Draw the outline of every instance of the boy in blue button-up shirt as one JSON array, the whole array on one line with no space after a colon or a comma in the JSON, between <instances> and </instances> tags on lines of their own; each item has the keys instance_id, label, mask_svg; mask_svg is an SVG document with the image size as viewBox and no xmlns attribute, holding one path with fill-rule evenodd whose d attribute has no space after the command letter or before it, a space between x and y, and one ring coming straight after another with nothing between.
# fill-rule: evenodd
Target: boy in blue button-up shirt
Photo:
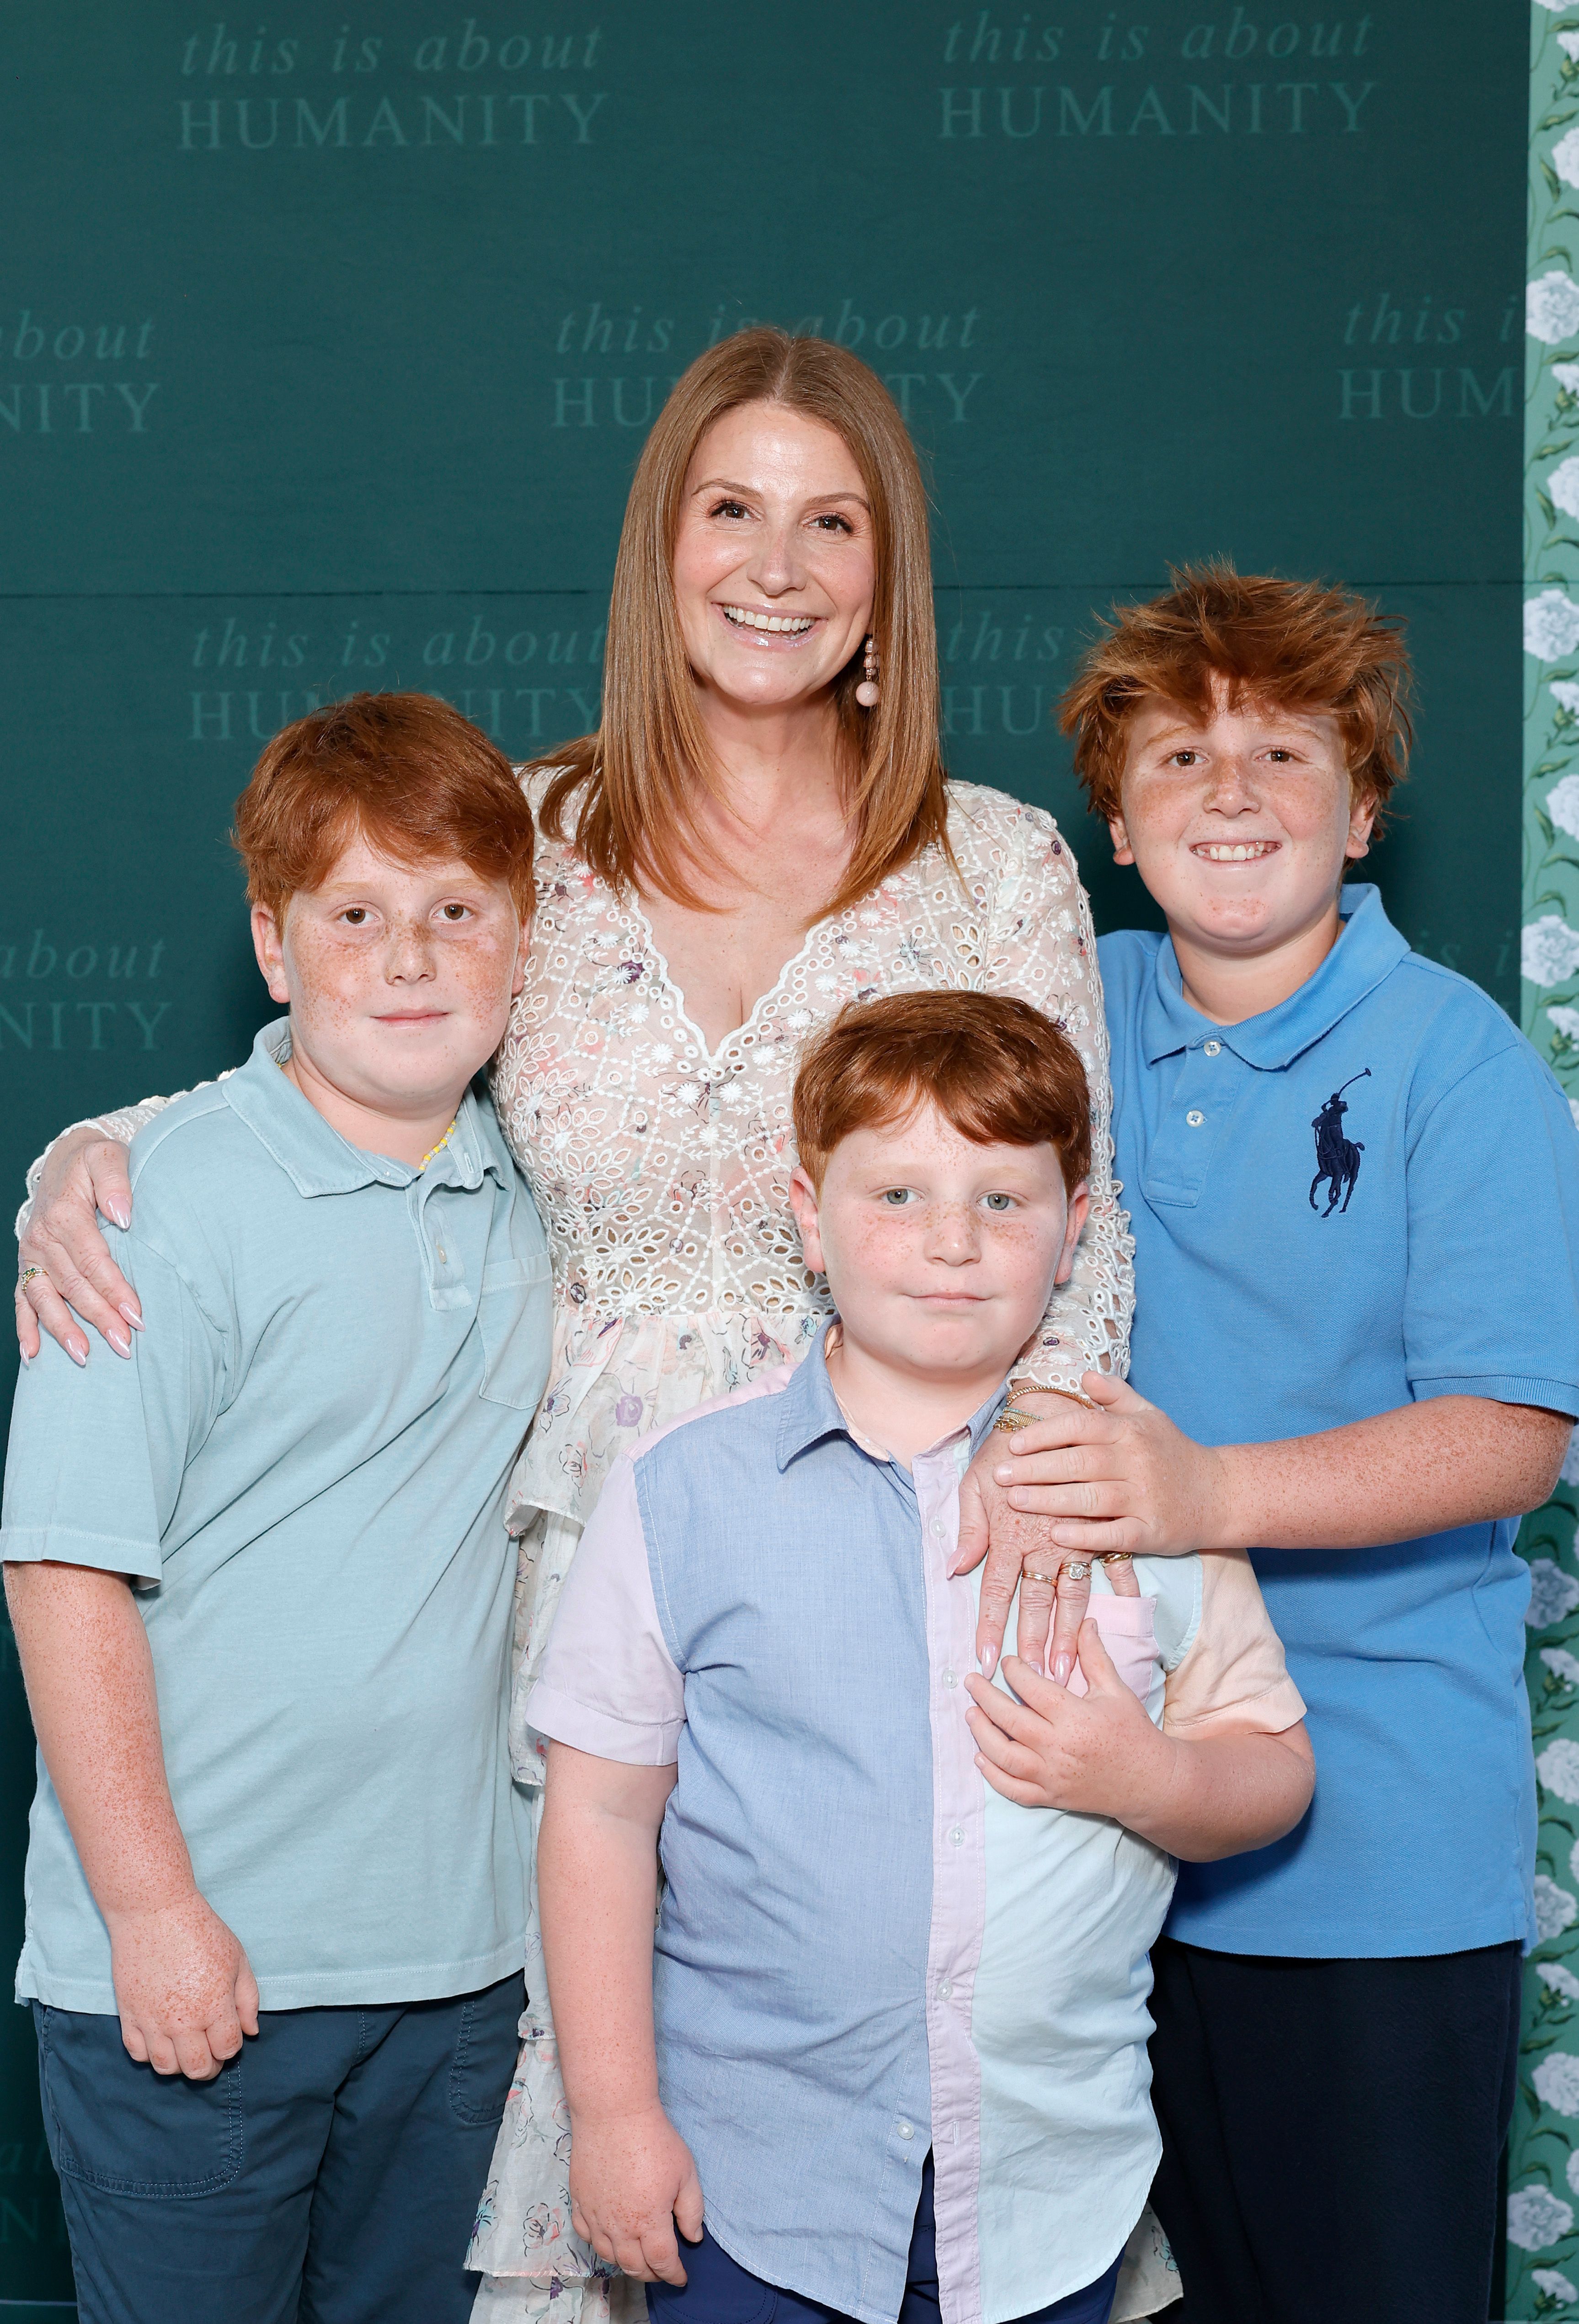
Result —
<instances>
[{"instance_id":1,"label":"boy in blue button-up shirt","mask_svg":"<svg viewBox=\"0 0 1579 2324\"><path fill-rule=\"evenodd\" d=\"M237 809L260 967L289 1015L264 1028L242 1069L171 1104L133 1145L135 1222L111 1239L148 1325L126 1361L73 1366L51 1341L21 1378L12 1427L0 1556L41 1749L17 1995L33 2004L50 2149L60 2177L84 2324L257 2324L309 2311L328 2324L464 2324L473 2295L461 2259L513 2067L524 1950L526 1822L505 1755L514 1550L503 1524L505 1483L548 1367L549 1268L542 1230L490 1111L467 1088L497 1044L523 976L533 850L531 816L508 763L445 704L392 695L319 711L274 738Z\"/></svg>"},{"instance_id":2,"label":"boy in blue button-up shirt","mask_svg":"<svg viewBox=\"0 0 1579 2324\"><path fill-rule=\"evenodd\" d=\"M1157 1969L1155 2086L1166 2150L1155 2199L1179 2259L1188 2312L1222 2324L1320 2324L1363 2315L1482 2324L1488 2312L1498 2164L1513 2099L1522 1947L1533 1941L1534 1779L1522 1666L1528 1573L1514 1551L1517 1517L1550 1492L1579 1404L1579 1145L1565 1099L1526 1041L1481 990L1408 949L1371 887L1344 886L1403 769L1407 667L1394 628L1351 595L1216 568L1184 575L1168 598L1120 611L1064 706L1092 804L1167 915L1169 934L1117 933L1100 945L1113 1052L1117 1165L1137 1243L1132 1387L1086 1377L1098 1412L1025 1434L1002 1472L1019 1508L1051 1517L1062 1549L1174 1554L1208 1544L1248 1547L1308 1711L1319 1773L1313 1811L1288 1839L1228 1863L1184 1866Z\"/></svg>"}]
</instances>

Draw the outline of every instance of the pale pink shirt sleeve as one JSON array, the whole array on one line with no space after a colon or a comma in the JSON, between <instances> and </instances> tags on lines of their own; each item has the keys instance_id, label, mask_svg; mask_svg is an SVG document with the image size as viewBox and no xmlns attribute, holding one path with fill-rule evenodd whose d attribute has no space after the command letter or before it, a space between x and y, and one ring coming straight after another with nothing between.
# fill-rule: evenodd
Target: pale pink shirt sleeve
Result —
<instances>
[{"instance_id":1,"label":"pale pink shirt sleeve","mask_svg":"<svg viewBox=\"0 0 1579 2324\"><path fill-rule=\"evenodd\" d=\"M1164 1729L1193 1739L1221 1732L1281 1733L1304 1718L1306 1706L1287 1669L1282 1644L1273 1627L1247 1554L1236 1550L1201 1553L1202 1609L1196 1637L1166 1683Z\"/></svg>"},{"instance_id":2,"label":"pale pink shirt sleeve","mask_svg":"<svg viewBox=\"0 0 1579 2324\"><path fill-rule=\"evenodd\" d=\"M524 1704L527 1722L544 1736L596 1757L633 1766L673 1766L685 1718L682 1676L669 1652L658 1617L632 1458L627 1453L614 1467L586 1529L561 1596L539 1674Z\"/></svg>"}]
</instances>

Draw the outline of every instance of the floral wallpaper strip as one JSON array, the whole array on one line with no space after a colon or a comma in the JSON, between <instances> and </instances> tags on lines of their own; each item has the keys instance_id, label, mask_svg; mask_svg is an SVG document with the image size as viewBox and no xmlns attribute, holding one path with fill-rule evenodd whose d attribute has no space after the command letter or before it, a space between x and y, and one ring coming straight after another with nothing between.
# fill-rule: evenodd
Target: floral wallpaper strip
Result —
<instances>
[{"instance_id":1,"label":"floral wallpaper strip","mask_svg":"<svg viewBox=\"0 0 1579 2324\"><path fill-rule=\"evenodd\" d=\"M1579 1L1536 0L1531 11L1524 534L1525 759L1522 969L1525 1029L1574 1101L1579 1097ZM1533 1715L1540 1814L1535 1886L1539 1942L1529 1965L1508 2181L1506 2318L1579 2317L1579 1560L1574 1556L1579 1461L1571 1453L1553 1500L1527 1521L1520 1540L1533 1575L1527 1674Z\"/></svg>"}]
</instances>

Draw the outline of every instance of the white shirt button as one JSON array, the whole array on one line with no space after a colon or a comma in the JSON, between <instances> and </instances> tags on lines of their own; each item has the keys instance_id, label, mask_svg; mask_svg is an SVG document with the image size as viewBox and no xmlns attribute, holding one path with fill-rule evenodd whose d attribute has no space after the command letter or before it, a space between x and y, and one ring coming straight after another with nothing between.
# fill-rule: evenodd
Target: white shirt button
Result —
<instances>
[{"instance_id":1,"label":"white shirt button","mask_svg":"<svg viewBox=\"0 0 1579 2324\"><path fill-rule=\"evenodd\" d=\"M1187 1121L1190 1127L1198 1127L1203 1124L1205 1118L1204 1113L1200 1110L1191 1109L1187 1115Z\"/></svg>"},{"instance_id":2,"label":"white shirt button","mask_svg":"<svg viewBox=\"0 0 1579 2324\"><path fill-rule=\"evenodd\" d=\"M437 1246L437 1258L441 1264L448 1264L448 1253L443 1246Z\"/></svg>"},{"instance_id":3,"label":"white shirt button","mask_svg":"<svg viewBox=\"0 0 1579 2324\"><path fill-rule=\"evenodd\" d=\"M944 1980L939 1985L938 1991L941 1998L947 2000L952 1997L954 1989L951 1981Z\"/></svg>"},{"instance_id":4,"label":"white shirt button","mask_svg":"<svg viewBox=\"0 0 1579 2324\"><path fill-rule=\"evenodd\" d=\"M1209 1040L1204 1044L1204 1053L1206 1056L1214 1057L1221 1053L1222 1044L1215 1040Z\"/></svg>"},{"instance_id":5,"label":"white shirt button","mask_svg":"<svg viewBox=\"0 0 1579 2324\"><path fill-rule=\"evenodd\" d=\"M907 2122L901 2121L897 2126L899 2136L903 2140L911 2140L915 2135L913 2126Z\"/></svg>"},{"instance_id":6,"label":"white shirt button","mask_svg":"<svg viewBox=\"0 0 1579 2324\"><path fill-rule=\"evenodd\" d=\"M956 1687L958 1682L956 1675L951 1668L943 1673L943 1682L946 1687L951 1689Z\"/></svg>"},{"instance_id":7,"label":"white shirt button","mask_svg":"<svg viewBox=\"0 0 1579 2324\"><path fill-rule=\"evenodd\" d=\"M956 1825L949 1829L947 1835L950 1844L958 1847L964 1844L965 1835L962 1828Z\"/></svg>"},{"instance_id":8,"label":"white shirt button","mask_svg":"<svg viewBox=\"0 0 1579 2324\"><path fill-rule=\"evenodd\" d=\"M931 1522L930 1531L935 1537L940 1538L944 1536L946 1530L945 1523L940 1519L935 1517Z\"/></svg>"}]
</instances>

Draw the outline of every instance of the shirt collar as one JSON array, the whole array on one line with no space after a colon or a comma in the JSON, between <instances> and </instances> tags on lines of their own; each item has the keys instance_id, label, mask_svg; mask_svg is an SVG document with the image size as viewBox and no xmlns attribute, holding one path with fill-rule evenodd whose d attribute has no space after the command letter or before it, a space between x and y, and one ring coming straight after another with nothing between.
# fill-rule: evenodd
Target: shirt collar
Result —
<instances>
[{"instance_id":1,"label":"shirt collar","mask_svg":"<svg viewBox=\"0 0 1579 2324\"><path fill-rule=\"evenodd\" d=\"M420 1177L476 1191L488 1174L507 1185L513 1168L491 1109L479 1104L471 1089L465 1093L448 1142L420 1173L413 1166L355 1147L332 1127L281 1069L291 1047L288 1018L267 1023L256 1036L249 1060L221 1084L226 1101L305 1197L348 1193L376 1183L404 1188Z\"/></svg>"},{"instance_id":2,"label":"shirt collar","mask_svg":"<svg viewBox=\"0 0 1579 2324\"><path fill-rule=\"evenodd\" d=\"M834 1435L841 1435L870 1453L873 1451L868 1441L857 1437L840 1407L828 1378L826 1357L827 1337L836 1323L819 1334L780 1397L776 1458L780 1472L803 1452ZM1007 1400L1007 1381L982 1405L962 1429L956 1429L915 1457L918 1462L934 1456L963 1434L968 1434L970 1454L973 1458Z\"/></svg>"},{"instance_id":3,"label":"shirt collar","mask_svg":"<svg viewBox=\"0 0 1579 2324\"><path fill-rule=\"evenodd\" d=\"M1409 949L1407 941L1388 920L1376 886L1353 883L1341 890L1339 905L1343 933L1315 973L1279 1006L1236 1025L1218 1025L1194 1008L1183 995L1182 979L1171 937L1160 945L1142 1007L1140 1035L1149 1064L1214 1038L1257 1070L1281 1070L1322 1038L1388 976Z\"/></svg>"}]
</instances>

